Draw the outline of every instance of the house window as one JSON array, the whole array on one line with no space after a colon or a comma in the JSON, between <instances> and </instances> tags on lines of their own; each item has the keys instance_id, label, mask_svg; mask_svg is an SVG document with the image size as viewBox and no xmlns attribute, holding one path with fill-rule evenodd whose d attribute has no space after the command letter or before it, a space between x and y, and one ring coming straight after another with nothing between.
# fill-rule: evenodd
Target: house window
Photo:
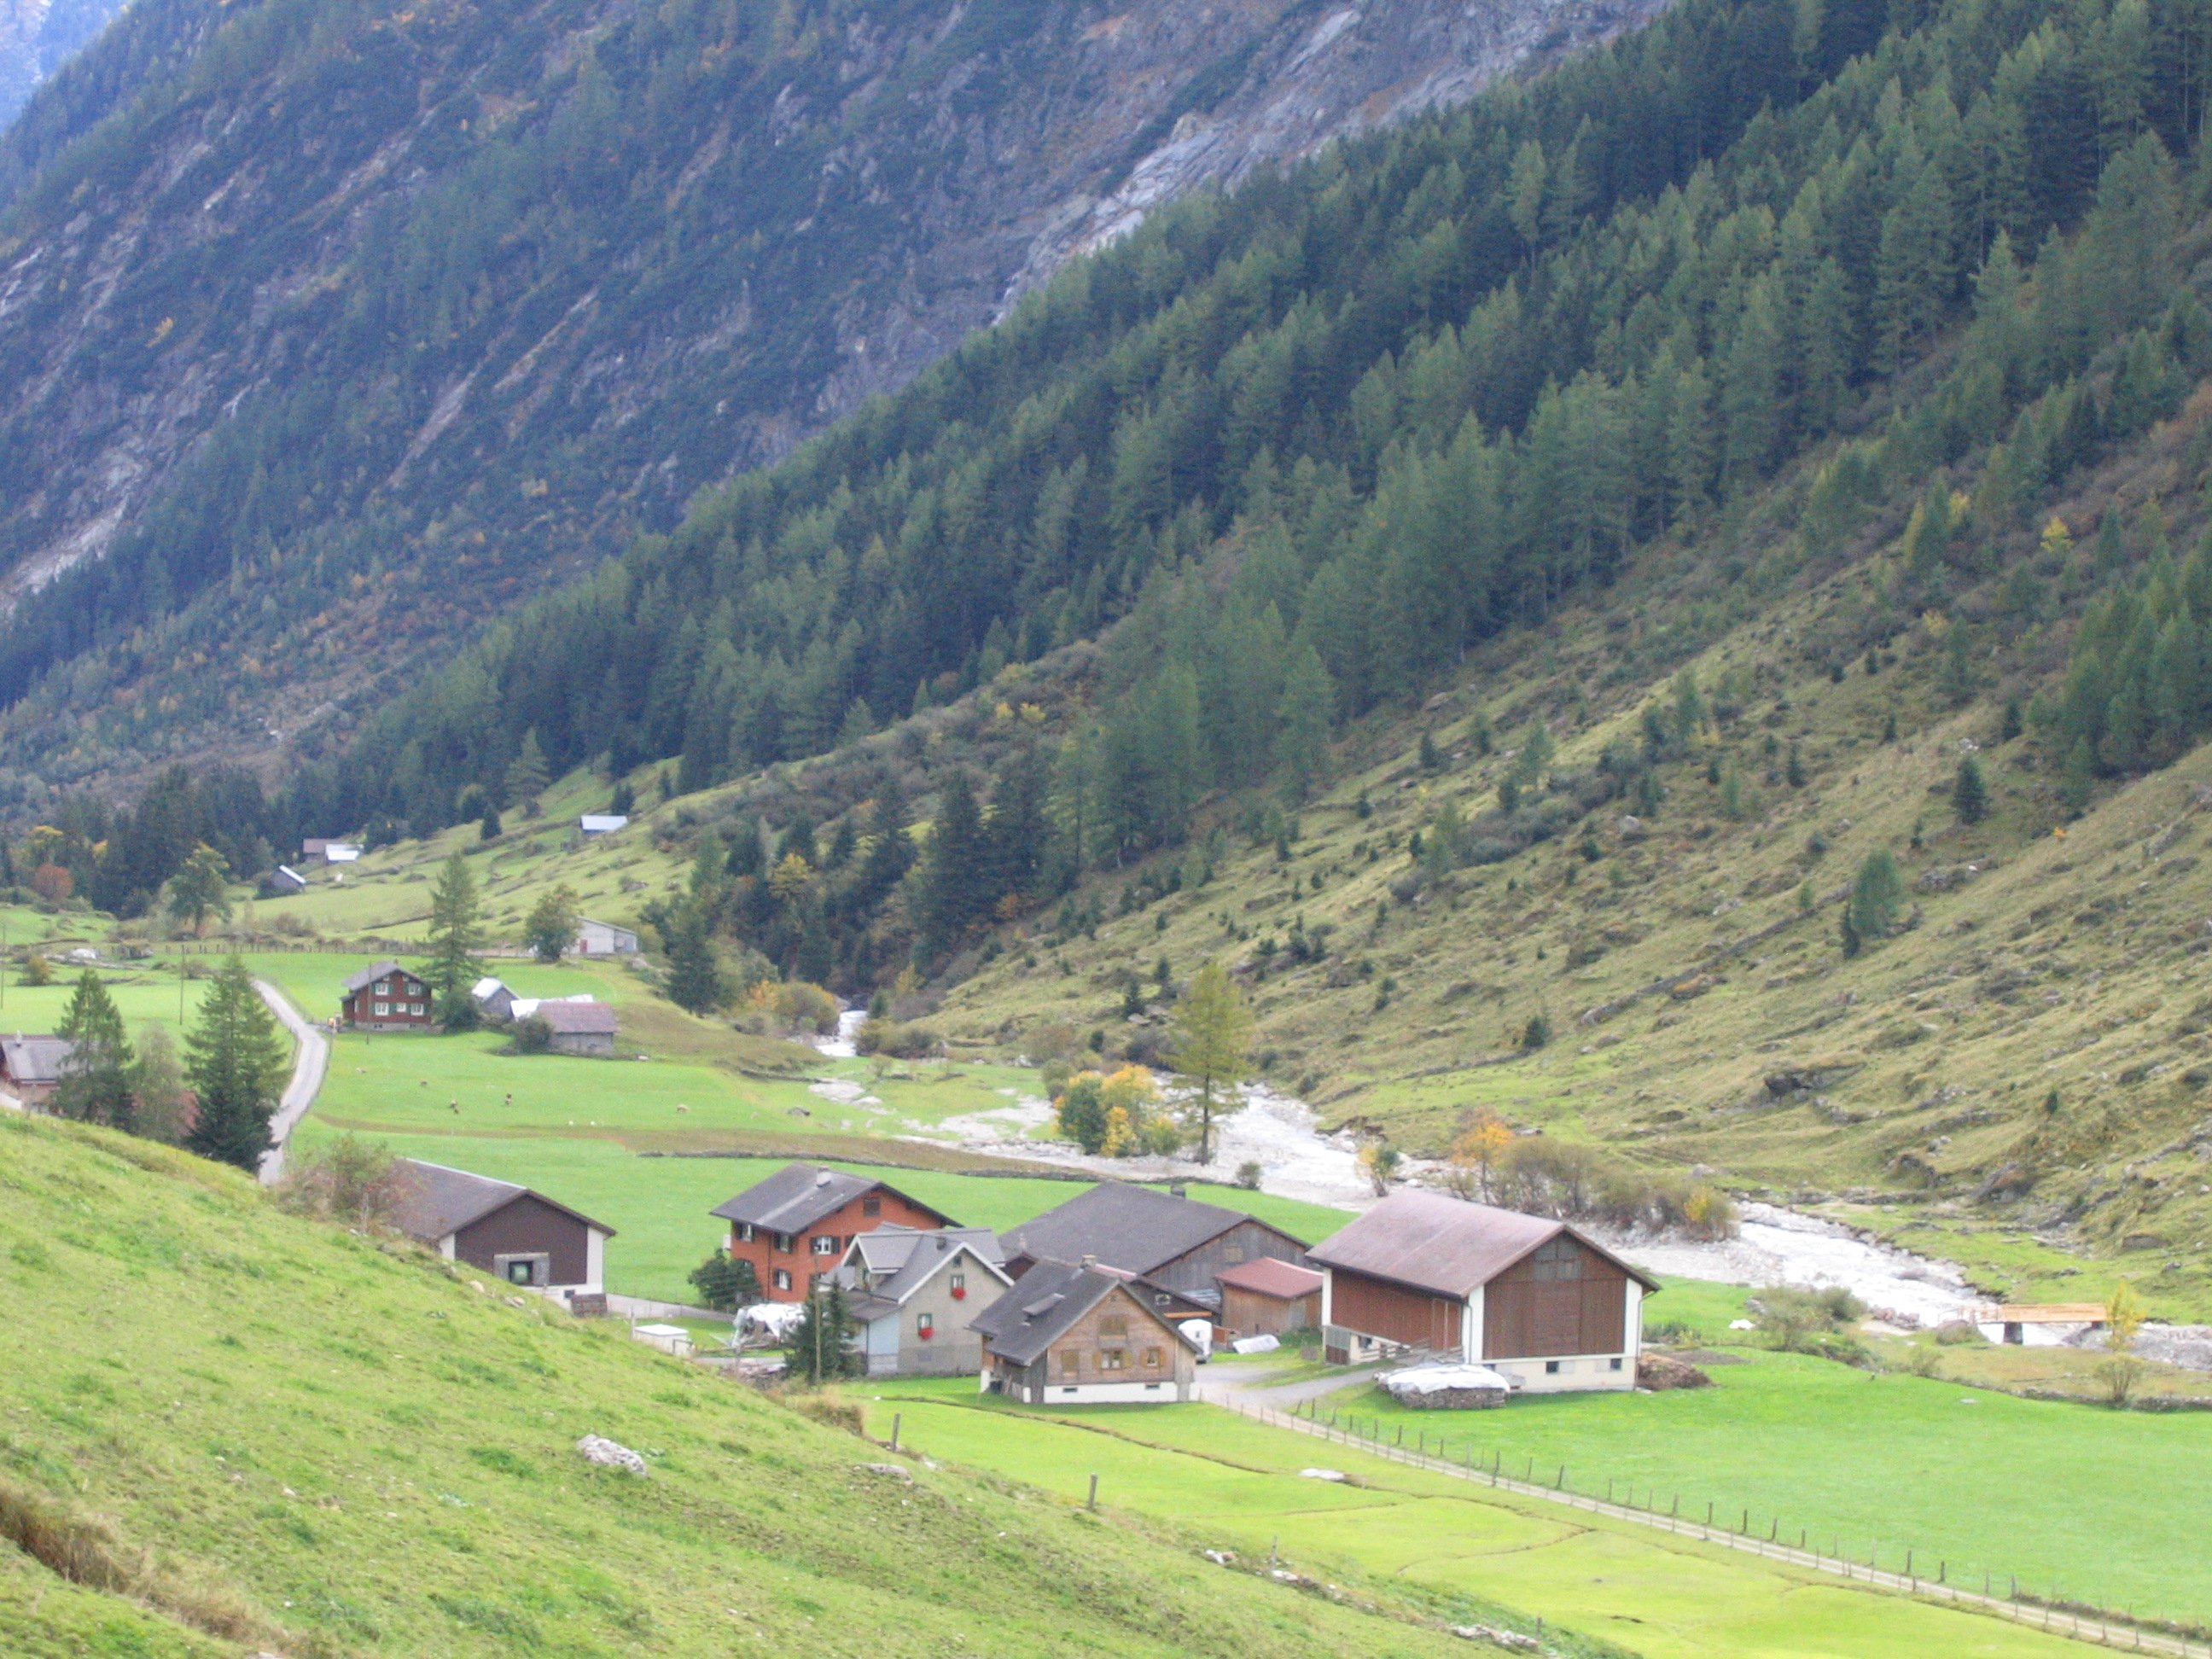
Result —
<instances>
[{"instance_id":1,"label":"house window","mask_svg":"<svg viewBox=\"0 0 2212 1659\"><path fill-rule=\"evenodd\" d=\"M1145 1368L1157 1370L1161 1366L1162 1351L1157 1347L1147 1347L1143 1353L1143 1364Z\"/></svg>"},{"instance_id":2,"label":"house window","mask_svg":"<svg viewBox=\"0 0 2212 1659\"><path fill-rule=\"evenodd\" d=\"M388 1016L390 1010L390 1004L380 1001L374 1004L374 1013L376 1018L385 1018Z\"/></svg>"},{"instance_id":3,"label":"house window","mask_svg":"<svg viewBox=\"0 0 2212 1659\"><path fill-rule=\"evenodd\" d=\"M1127 1334L1127 1321L1125 1316L1109 1316L1100 1319L1097 1328L1099 1335L1103 1338L1125 1338Z\"/></svg>"},{"instance_id":4,"label":"house window","mask_svg":"<svg viewBox=\"0 0 2212 1659\"><path fill-rule=\"evenodd\" d=\"M791 1253L793 1244L793 1235L780 1232L774 1235L773 1248L777 1253Z\"/></svg>"},{"instance_id":5,"label":"house window","mask_svg":"<svg viewBox=\"0 0 2212 1659\"><path fill-rule=\"evenodd\" d=\"M410 1016L421 1017L425 1013L424 1006L419 1002L412 1002L408 1005L408 1012Z\"/></svg>"},{"instance_id":6,"label":"house window","mask_svg":"<svg viewBox=\"0 0 2212 1659\"><path fill-rule=\"evenodd\" d=\"M550 1283L550 1259L543 1255L495 1256L495 1272L509 1283L521 1286L542 1286Z\"/></svg>"},{"instance_id":7,"label":"house window","mask_svg":"<svg viewBox=\"0 0 2212 1659\"><path fill-rule=\"evenodd\" d=\"M1623 1369L1623 1358L1615 1356L1609 1360L1609 1370L1619 1371Z\"/></svg>"},{"instance_id":8,"label":"house window","mask_svg":"<svg viewBox=\"0 0 2212 1659\"><path fill-rule=\"evenodd\" d=\"M811 1237L811 1244L812 1253L818 1257L836 1255L839 1246L839 1239L834 1235L818 1235Z\"/></svg>"},{"instance_id":9,"label":"house window","mask_svg":"<svg viewBox=\"0 0 2212 1659\"><path fill-rule=\"evenodd\" d=\"M749 1223L739 1223L737 1229L738 1243L748 1243L754 1242L756 1234L755 1224Z\"/></svg>"},{"instance_id":10,"label":"house window","mask_svg":"<svg viewBox=\"0 0 2212 1659\"><path fill-rule=\"evenodd\" d=\"M1098 1357L1101 1369L1107 1370L1119 1370L1126 1368L1127 1351L1117 1349L1101 1350Z\"/></svg>"},{"instance_id":11,"label":"house window","mask_svg":"<svg viewBox=\"0 0 2212 1659\"><path fill-rule=\"evenodd\" d=\"M870 1195L863 1198L862 1204L862 1211L865 1217L879 1217L882 1211L882 1201L879 1195Z\"/></svg>"},{"instance_id":12,"label":"house window","mask_svg":"<svg viewBox=\"0 0 2212 1659\"><path fill-rule=\"evenodd\" d=\"M1231 1263L1240 1263L1246 1260L1246 1252L1243 1247L1233 1245L1226 1248L1224 1251L1225 1259Z\"/></svg>"},{"instance_id":13,"label":"house window","mask_svg":"<svg viewBox=\"0 0 2212 1659\"><path fill-rule=\"evenodd\" d=\"M390 993L390 981L380 981L375 984L374 992L379 996L387 996Z\"/></svg>"},{"instance_id":14,"label":"house window","mask_svg":"<svg viewBox=\"0 0 2212 1659\"><path fill-rule=\"evenodd\" d=\"M1581 1252L1571 1238L1561 1234L1540 1246L1531 1255L1530 1278L1537 1282L1556 1282L1577 1280L1583 1278Z\"/></svg>"},{"instance_id":15,"label":"house window","mask_svg":"<svg viewBox=\"0 0 2212 1659\"><path fill-rule=\"evenodd\" d=\"M1556 1359L1546 1361L1545 1368L1547 1375L1558 1375L1563 1371L1563 1362Z\"/></svg>"},{"instance_id":16,"label":"house window","mask_svg":"<svg viewBox=\"0 0 2212 1659\"><path fill-rule=\"evenodd\" d=\"M772 1274L772 1285L775 1290L780 1291L789 1291L793 1287L792 1275L788 1270L775 1269Z\"/></svg>"},{"instance_id":17,"label":"house window","mask_svg":"<svg viewBox=\"0 0 2212 1659\"><path fill-rule=\"evenodd\" d=\"M934 1315L929 1311L917 1315L917 1335L920 1340L926 1342L933 1340L934 1334Z\"/></svg>"},{"instance_id":18,"label":"house window","mask_svg":"<svg viewBox=\"0 0 2212 1659\"><path fill-rule=\"evenodd\" d=\"M965 1289L965 1278L963 1273L956 1272L949 1275L949 1287L956 1296L963 1293Z\"/></svg>"},{"instance_id":19,"label":"house window","mask_svg":"<svg viewBox=\"0 0 2212 1659\"><path fill-rule=\"evenodd\" d=\"M1063 1376L1072 1376L1079 1375L1081 1368L1080 1353L1074 1350L1066 1350L1060 1353L1060 1367Z\"/></svg>"}]
</instances>

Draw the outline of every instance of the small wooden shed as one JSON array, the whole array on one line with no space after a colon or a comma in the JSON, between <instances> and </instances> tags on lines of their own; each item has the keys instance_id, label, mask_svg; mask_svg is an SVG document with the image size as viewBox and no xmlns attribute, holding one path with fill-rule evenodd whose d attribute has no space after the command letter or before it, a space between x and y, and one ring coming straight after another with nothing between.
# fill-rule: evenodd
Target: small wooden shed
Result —
<instances>
[{"instance_id":1,"label":"small wooden shed","mask_svg":"<svg viewBox=\"0 0 2212 1659\"><path fill-rule=\"evenodd\" d=\"M1214 1276L1221 1293L1219 1318L1226 1341L1261 1335L1282 1335L1285 1331L1317 1328L1320 1323L1322 1275L1317 1271L1273 1257L1261 1257L1223 1269Z\"/></svg>"}]
</instances>

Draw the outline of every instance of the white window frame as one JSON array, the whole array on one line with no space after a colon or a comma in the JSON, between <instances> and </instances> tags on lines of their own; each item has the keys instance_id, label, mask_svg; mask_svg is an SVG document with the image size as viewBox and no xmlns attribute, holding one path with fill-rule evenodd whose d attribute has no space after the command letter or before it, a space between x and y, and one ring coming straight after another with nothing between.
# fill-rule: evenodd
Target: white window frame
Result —
<instances>
[{"instance_id":1,"label":"white window frame","mask_svg":"<svg viewBox=\"0 0 2212 1659\"><path fill-rule=\"evenodd\" d=\"M811 1254L822 1258L839 1254L839 1238L834 1235L816 1235L810 1237Z\"/></svg>"},{"instance_id":2,"label":"white window frame","mask_svg":"<svg viewBox=\"0 0 2212 1659\"><path fill-rule=\"evenodd\" d=\"M388 1018L390 1012L390 1003L380 1001L374 1004L374 1017L380 1018Z\"/></svg>"},{"instance_id":3,"label":"white window frame","mask_svg":"<svg viewBox=\"0 0 2212 1659\"><path fill-rule=\"evenodd\" d=\"M935 1315L930 1311L922 1311L916 1316L916 1333L918 1340L925 1342L933 1341L935 1334Z\"/></svg>"},{"instance_id":4,"label":"white window frame","mask_svg":"<svg viewBox=\"0 0 2212 1659\"><path fill-rule=\"evenodd\" d=\"M793 1288L792 1275L788 1270L778 1268L772 1270L771 1288L779 1291L788 1291Z\"/></svg>"}]
</instances>

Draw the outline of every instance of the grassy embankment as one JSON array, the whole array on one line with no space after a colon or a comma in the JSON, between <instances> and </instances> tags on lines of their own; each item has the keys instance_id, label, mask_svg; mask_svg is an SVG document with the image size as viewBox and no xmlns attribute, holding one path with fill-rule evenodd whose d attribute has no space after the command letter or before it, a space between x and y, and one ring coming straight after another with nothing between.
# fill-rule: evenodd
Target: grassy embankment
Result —
<instances>
[{"instance_id":1,"label":"grassy embankment","mask_svg":"<svg viewBox=\"0 0 2212 1659\"><path fill-rule=\"evenodd\" d=\"M1213 1568L1173 1524L1121 1510L1090 1521L1009 1484L912 1466L912 1484L866 1470L883 1453L628 1340L619 1322L580 1323L532 1300L519 1306L423 1254L281 1216L240 1176L149 1144L48 1122L0 1121L0 1321L9 1333L9 1363L0 1370L0 1519L88 1580L104 1574L119 1594L73 1587L11 1547L0 1550L0 1651L46 1659L203 1659L264 1650L305 1659L612 1654L1237 1655L1244 1659L1443 1655L1462 1648L1446 1635ZM587 1431L608 1435L646 1454L647 1477L588 1469L571 1448ZM1360 1589L1392 1610L1425 1613L1430 1599L1378 1580ZM1488 1603L1464 1597L1437 1612L1482 1617Z\"/></svg>"},{"instance_id":2,"label":"grassy embankment","mask_svg":"<svg viewBox=\"0 0 2212 1659\"><path fill-rule=\"evenodd\" d=\"M931 1455L1079 1498L1097 1473L1102 1504L1181 1520L1213 1544L1254 1559L1278 1548L1294 1571L1323 1577L1386 1575L1401 1583L1449 1594L1477 1588L1656 1659L2021 1659L2079 1650L2061 1640L1979 1617L1893 1596L1638 1527L1516 1498L1195 1405L1054 1412L984 1402L957 1383L903 1382L866 1385L870 1429L882 1435L899 1412L902 1442ZM1298 1470L1320 1465L1343 1470L1357 1485L1301 1479ZM1666 1396L1628 1396L1628 1403L1650 1407Z\"/></svg>"}]
</instances>

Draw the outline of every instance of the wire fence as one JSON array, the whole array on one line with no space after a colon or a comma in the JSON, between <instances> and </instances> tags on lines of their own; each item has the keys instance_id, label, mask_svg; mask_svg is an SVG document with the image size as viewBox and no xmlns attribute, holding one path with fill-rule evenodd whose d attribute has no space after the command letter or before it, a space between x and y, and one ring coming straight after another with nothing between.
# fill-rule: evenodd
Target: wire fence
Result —
<instances>
[{"instance_id":1,"label":"wire fence","mask_svg":"<svg viewBox=\"0 0 2212 1659\"><path fill-rule=\"evenodd\" d=\"M2212 1659L2212 1632L2169 1621L2136 1619L2130 1613L2057 1596L2033 1595L2011 1578L2002 1590L1988 1581L1981 1589L1949 1582L1948 1563L1938 1561L1934 1577L1921 1571L1918 1552L1905 1548L1901 1570L1880 1566L1878 1546L1863 1563L1838 1549L1823 1552L1807 1529L1793 1545L1784 1535L1778 1518L1764 1534L1755 1528L1751 1510L1742 1509L1734 1526L1709 1503L1703 1516L1681 1514L1679 1496L1662 1508L1656 1487L1639 1503L1632 1486L1624 1493L1608 1480L1605 1496L1576 1490L1564 1465L1548 1481L1528 1458L1521 1475L1507 1474L1502 1451L1483 1459L1470 1443L1456 1460L1445 1455L1444 1438L1415 1425L1416 1447L1404 1446L1405 1425L1386 1438L1382 1420L1331 1412L1324 1421L1316 1402L1287 1413L1228 1396L1215 1401L1250 1419L1285 1428L1390 1461L1713 1544L1879 1588L2003 1619L2057 1636L2174 1659Z\"/></svg>"}]
</instances>

